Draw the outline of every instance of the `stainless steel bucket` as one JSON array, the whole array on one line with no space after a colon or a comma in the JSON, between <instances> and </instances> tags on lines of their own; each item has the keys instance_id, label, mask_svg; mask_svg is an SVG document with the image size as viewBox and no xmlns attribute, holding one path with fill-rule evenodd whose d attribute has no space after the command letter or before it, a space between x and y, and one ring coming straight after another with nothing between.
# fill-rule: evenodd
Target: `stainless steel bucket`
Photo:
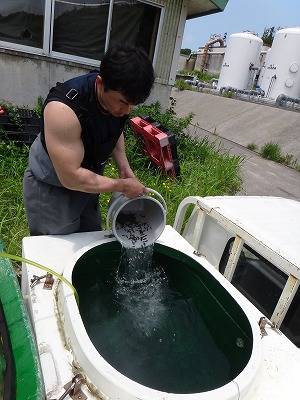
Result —
<instances>
[{"instance_id":1,"label":"stainless steel bucket","mask_svg":"<svg viewBox=\"0 0 300 400\"><path fill-rule=\"evenodd\" d=\"M163 231L166 223L166 219L167 207L164 199L159 193L152 189L147 188L148 193L155 195L161 200L159 201L152 196L147 194L140 197L133 198L129 198L118 192L113 195L109 202L106 223L108 230L110 227L110 220L112 224L112 231L117 240L125 247L130 248L137 248L149 246L157 240Z\"/></svg>"}]
</instances>

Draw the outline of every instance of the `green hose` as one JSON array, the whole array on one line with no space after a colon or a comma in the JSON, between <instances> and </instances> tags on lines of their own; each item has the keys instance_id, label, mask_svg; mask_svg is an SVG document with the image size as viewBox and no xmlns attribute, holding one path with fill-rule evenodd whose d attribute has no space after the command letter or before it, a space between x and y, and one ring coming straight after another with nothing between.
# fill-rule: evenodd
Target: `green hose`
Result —
<instances>
[{"instance_id":1,"label":"green hose","mask_svg":"<svg viewBox=\"0 0 300 400\"><path fill-rule=\"evenodd\" d=\"M79 305L79 297L75 287L67 280L61 275L50 269L42 265L30 260L14 255L2 252L0 252L0 257L6 258L21 262L26 262L24 263L30 264L34 266L52 274L58 278L60 280L65 283L70 287L74 294L76 301L77 305Z\"/></svg>"}]
</instances>

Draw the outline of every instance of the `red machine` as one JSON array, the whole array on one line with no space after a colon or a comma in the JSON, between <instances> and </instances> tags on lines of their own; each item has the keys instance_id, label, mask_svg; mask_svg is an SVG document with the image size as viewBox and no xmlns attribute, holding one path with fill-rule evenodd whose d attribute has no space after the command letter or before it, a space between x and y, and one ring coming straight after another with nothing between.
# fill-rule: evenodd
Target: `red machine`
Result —
<instances>
[{"instance_id":1,"label":"red machine","mask_svg":"<svg viewBox=\"0 0 300 400\"><path fill-rule=\"evenodd\" d=\"M180 176L180 171L177 153L176 136L150 117L147 116L139 117L132 118L130 121L135 137L139 138L142 137L141 145L144 152L151 160L153 162L160 167L165 175L177 178Z\"/></svg>"}]
</instances>

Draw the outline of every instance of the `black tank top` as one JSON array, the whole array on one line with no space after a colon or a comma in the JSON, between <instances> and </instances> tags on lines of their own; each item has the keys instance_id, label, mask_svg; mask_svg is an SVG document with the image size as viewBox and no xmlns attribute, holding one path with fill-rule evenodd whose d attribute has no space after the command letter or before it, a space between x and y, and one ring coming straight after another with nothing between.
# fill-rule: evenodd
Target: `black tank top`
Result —
<instances>
[{"instance_id":1,"label":"black tank top","mask_svg":"<svg viewBox=\"0 0 300 400\"><path fill-rule=\"evenodd\" d=\"M96 100L95 89L95 82L99 72L91 72L91 73L74 78L67 81L63 84L64 88L67 92L72 89L76 91L71 91L69 96L61 95L55 90L57 87L51 89L48 96L45 101L44 107L51 101L60 101L68 105L76 114L81 124L82 129L81 136L85 151L83 160L81 166L97 173L101 170L101 166L103 165L114 148L124 128L125 123L128 117L127 115L120 117L115 117L110 114L106 115L105 110L101 111ZM41 126L41 140L44 148L47 153L44 130L44 122L42 117ZM85 114L82 119L82 110L84 110ZM75 94L74 100L71 99ZM77 105L80 104L81 108Z\"/></svg>"}]
</instances>

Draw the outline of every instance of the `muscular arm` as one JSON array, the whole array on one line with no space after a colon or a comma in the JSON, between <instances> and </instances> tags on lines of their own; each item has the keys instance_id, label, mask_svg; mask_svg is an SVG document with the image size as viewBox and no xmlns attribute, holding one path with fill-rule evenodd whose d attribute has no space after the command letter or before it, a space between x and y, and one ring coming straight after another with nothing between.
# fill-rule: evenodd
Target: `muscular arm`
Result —
<instances>
[{"instance_id":1,"label":"muscular arm","mask_svg":"<svg viewBox=\"0 0 300 400\"><path fill-rule=\"evenodd\" d=\"M124 135L122 134L119 139L115 147L112 152L112 156L115 161L118 168L120 172L120 177L123 178L134 178L135 176L133 172L130 167L125 151L124 139Z\"/></svg>"},{"instance_id":2,"label":"muscular arm","mask_svg":"<svg viewBox=\"0 0 300 400\"><path fill-rule=\"evenodd\" d=\"M47 104L44 112L45 130L45 138L48 152L60 181L63 186L72 190L91 193L114 192L121 192L128 197L134 197L144 192L144 186L134 176L126 176L116 179L101 176L87 169L80 167L84 156L84 147L81 138L81 126L74 112L66 105L60 102L53 101Z\"/></svg>"}]
</instances>

